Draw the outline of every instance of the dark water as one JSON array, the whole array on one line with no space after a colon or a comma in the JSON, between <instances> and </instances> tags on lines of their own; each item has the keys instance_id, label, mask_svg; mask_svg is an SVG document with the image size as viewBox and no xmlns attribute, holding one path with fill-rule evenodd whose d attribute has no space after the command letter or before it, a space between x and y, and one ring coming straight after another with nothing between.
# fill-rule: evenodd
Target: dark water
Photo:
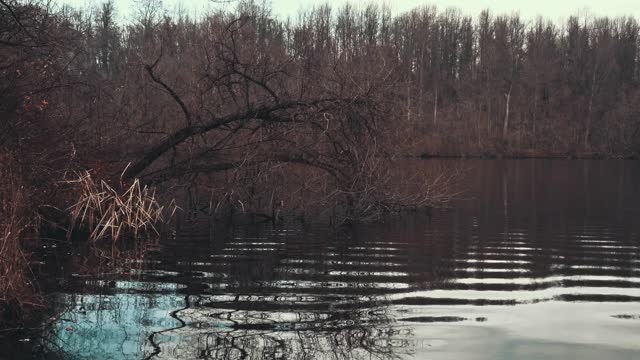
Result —
<instances>
[{"instance_id":1,"label":"dark water","mask_svg":"<svg viewBox=\"0 0 640 360\"><path fill-rule=\"evenodd\" d=\"M72 286L55 294L57 308L63 312L52 331L50 347L76 359L381 359L396 358L435 359L640 359L640 164L632 161L574 161L516 160L512 161L466 161L468 198L452 210L410 214L375 225L361 225L337 231L317 225L245 226L222 228L202 217L179 228L174 239L162 242L146 261L148 269L133 278L129 275L117 281L71 277Z\"/></svg>"}]
</instances>

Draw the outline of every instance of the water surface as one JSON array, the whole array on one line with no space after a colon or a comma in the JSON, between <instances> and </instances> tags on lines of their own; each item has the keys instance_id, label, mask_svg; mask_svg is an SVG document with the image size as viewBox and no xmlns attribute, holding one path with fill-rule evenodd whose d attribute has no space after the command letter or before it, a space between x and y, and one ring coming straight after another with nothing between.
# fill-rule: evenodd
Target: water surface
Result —
<instances>
[{"instance_id":1,"label":"water surface","mask_svg":"<svg viewBox=\"0 0 640 360\"><path fill-rule=\"evenodd\" d=\"M318 225L301 224L224 226L215 224L203 215L181 225L173 239L163 240L145 261L145 271L120 277L88 278L65 272L69 285L55 293L57 308L63 313L53 327L52 346L73 359L380 359L397 358L418 359L640 359L640 166L635 161L465 160L467 197L450 210L412 213L377 224L361 225L338 230Z\"/></svg>"}]
</instances>

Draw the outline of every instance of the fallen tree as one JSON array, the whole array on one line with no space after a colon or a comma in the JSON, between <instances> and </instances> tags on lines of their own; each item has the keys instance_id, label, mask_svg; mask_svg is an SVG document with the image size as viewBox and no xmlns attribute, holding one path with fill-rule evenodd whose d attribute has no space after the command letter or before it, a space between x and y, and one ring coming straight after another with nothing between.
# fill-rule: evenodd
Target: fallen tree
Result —
<instances>
[{"instance_id":1,"label":"fallen tree","mask_svg":"<svg viewBox=\"0 0 640 360\"><path fill-rule=\"evenodd\" d=\"M442 177L437 186L440 193L436 193L434 184L423 177L408 192L402 193L408 180L389 174L390 164L395 158L394 144L399 141L388 121L394 117L393 102L386 99L398 86L394 79L394 69L370 55L359 60L340 58L307 67L295 60L296 54L283 53L275 40L256 42L255 18L241 14L240 18L230 18L217 26L219 30L209 42L203 43L202 61L192 68L194 73L181 76L195 80L196 86L181 93L167 78L171 68L175 70L175 60L166 54L165 45L160 43L159 56L151 63L143 65L149 80L172 100L183 119L168 130L162 126L145 128L145 132L164 134L127 166L123 176L129 179L140 178L147 183L177 182L182 185L203 182L227 182L216 189L215 199L216 209L223 203L251 212L272 211L276 205L291 209L332 208L339 210L341 220L348 221L374 218L409 207L431 206L448 202L452 194ZM366 69L362 67L363 61L370 66Z\"/></svg>"}]
</instances>

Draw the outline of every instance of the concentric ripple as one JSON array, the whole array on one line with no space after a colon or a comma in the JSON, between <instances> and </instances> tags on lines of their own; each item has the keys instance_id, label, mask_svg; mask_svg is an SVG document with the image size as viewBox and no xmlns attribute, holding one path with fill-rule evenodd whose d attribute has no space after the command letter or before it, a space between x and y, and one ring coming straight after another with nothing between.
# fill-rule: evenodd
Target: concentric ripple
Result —
<instances>
[{"instance_id":1,"label":"concentric ripple","mask_svg":"<svg viewBox=\"0 0 640 360\"><path fill-rule=\"evenodd\" d=\"M640 353L640 195L640 169L635 162L570 162L534 161L473 161L468 192L474 195L451 210L410 214L378 224L359 225L345 229L290 223L286 225L246 225L218 231L204 215L182 225L174 239L163 241L161 250L146 259L146 270L114 280L78 277L70 279L83 291L58 293L58 304L66 309L57 325L57 345L77 358L122 358L281 359L434 358L478 358L488 344L496 349L485 358L508 358L514 354L545 354L552 357L568 353L629 359Z\"/></svg>"}]
</instances>

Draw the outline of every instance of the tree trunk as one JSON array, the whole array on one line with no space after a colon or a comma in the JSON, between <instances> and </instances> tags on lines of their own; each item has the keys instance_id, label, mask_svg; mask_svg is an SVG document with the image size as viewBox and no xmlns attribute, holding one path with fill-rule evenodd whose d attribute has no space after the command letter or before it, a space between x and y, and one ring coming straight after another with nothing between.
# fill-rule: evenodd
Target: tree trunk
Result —
<instances>
[{"instance_id":1,"label":"tree trunk","mask_svg":"<svg viewBox=\"0 0 640 360\"><path fill-rule=\"evenodd\" d=\"M532 125L532 134L531 143L534 144L534 149L535 147L535 143L537 142L536 137L536 132L538 104L538 91L539 93L538 84L538 75L536 72L536 77L534 91L534 102L533 106Z\"/></svg>"},{"instance_id":2,"label":"tree trunk","mask_svg":"<svg viewBox=\"0 0 640 360\"><path fill-rule=\"evenodd\" d=\"M408 80L407 85L407 118L408 124L411 124L411 107L410 88L410 83Z\"/></svg>"},{"instance_id":3,"label":"tree trunk","mask_svg":"<svg viewBox=\"0 0 640 360\"><path fill-rule=\"evenodd\" d=\"M584 137L584 145L585 149L590 149L590 134L592 119L593 102L595 93L595 88L596 72L594 71L592 79L590 99L589 99L587 119L586 120L586 127Z\"/></svg>"},{"instance_id":4,"label":"tree trunk","mask_svg":"<svg viewBox=\"0 0 640 360\"><path fill-rule=\"evenodd\" d=\"M438 107L438 88L436 85L435 91L434 102L433 121L434 125L438 124L437 123Z\"/></svg>"},{"instance_id":5,"label":"tree trunk","mask_svg":"<svg viewBox=\"0 0 640 360\"><path fill-rule=\"evenodd\" d=\"M419 76L419 95L417 103L417 118L420 125L424 130L424 122L422 118L422 111L424 91L424 45L422 45L421 53Z\"/></svg>"},{"instance_id":6,"label":"tree trunk","mask_svg":"<svg viewBox=\"0 0 640 360\"><path fill-rule=\"evenodd\" d=\"M509 92L505 94L506 101L505 110L505 116L503 126L503 139L507 139L506 138L508 131L509 123L510 107L510 103L512 87L510 85Z\"/></svg>"},{"instance_id":7,"label":"tree trunk","mask_svg":"<svg viewBox=\"0 0 640 360\"><path fill-rule=\"evenodd\" d=\"M491 111L491 97L489 91L489 84L487 81L486 96L487 116L487 135L490 139L492 130Z\"/></svg>"}]
</instances>

